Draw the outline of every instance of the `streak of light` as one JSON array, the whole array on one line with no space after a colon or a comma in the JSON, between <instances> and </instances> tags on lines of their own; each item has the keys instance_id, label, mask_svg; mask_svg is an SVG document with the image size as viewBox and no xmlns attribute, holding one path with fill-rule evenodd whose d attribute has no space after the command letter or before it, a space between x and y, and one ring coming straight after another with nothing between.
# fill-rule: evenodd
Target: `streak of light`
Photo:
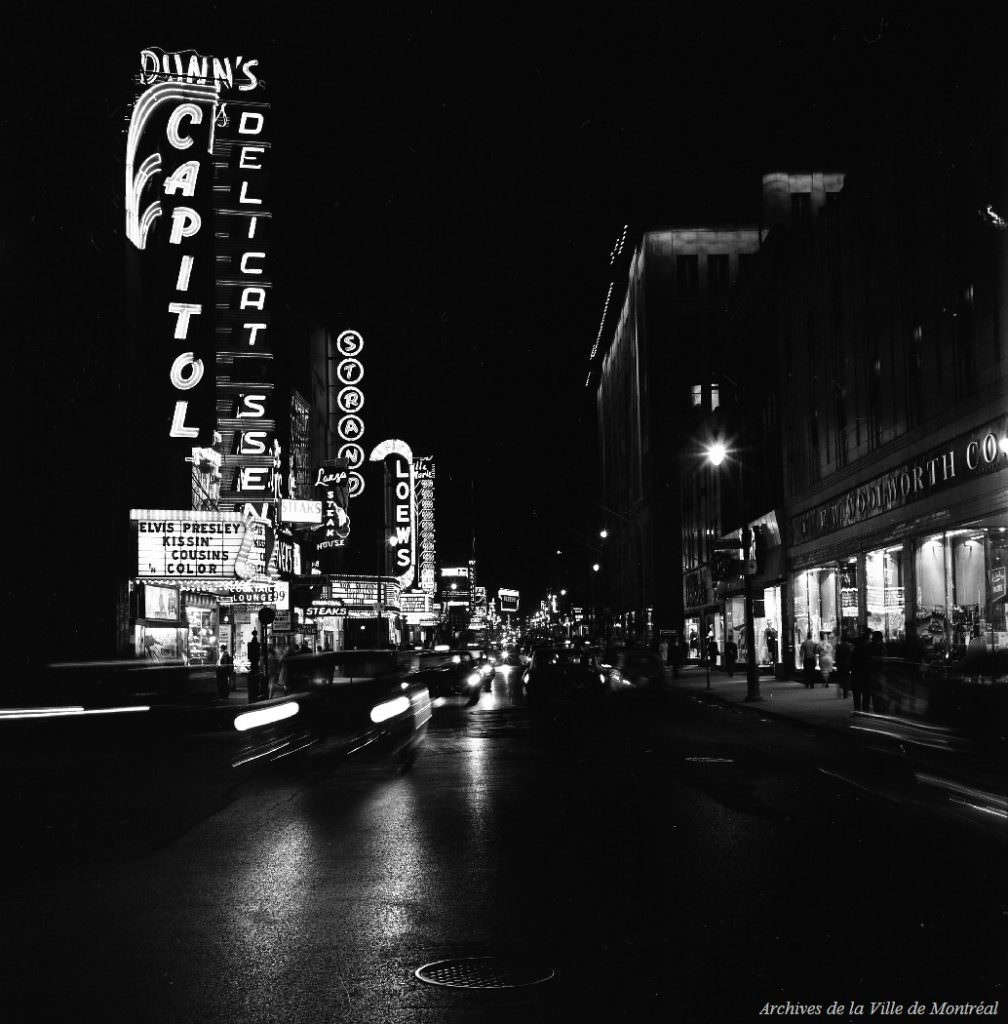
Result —
<instances>
[{"instance_id":1,"label":"streak of light","mask_svg":"<svg viewBox=\"0 0 1008 1024\"><path fill-rule=\"evenodd\" d=\"M0 712L0 720L13 720L39 718L72 717L140 712L146 712L150 710L150 706L126 706L109 708L89 709L85 710L81 707L68 707L17 709L5 709Z\"/></svg>"},{"instance_id":2,"label":"streak of light","mask_svg":"<svg viewBox=\"0 0 1008 1024\"><path fill-rule=\"evenodd\" d=\"M247 730L286 719L298 714L299 706L297 702L292 701L278 705L262 708L239 715L235 718L234 723L236 730L243 732Z\"/></svg>"}]
</instances>

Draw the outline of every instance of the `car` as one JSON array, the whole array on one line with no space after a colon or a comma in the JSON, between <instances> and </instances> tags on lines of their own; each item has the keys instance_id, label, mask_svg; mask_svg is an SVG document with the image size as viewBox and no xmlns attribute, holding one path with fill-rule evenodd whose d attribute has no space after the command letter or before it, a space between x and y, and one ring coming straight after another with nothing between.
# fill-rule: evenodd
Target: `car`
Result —
<instances>
[{"instance_id":1,"label":"car","mask_svg":"<svg viewBox=\"0 0 1008 1024\"><path fill-rule=\"evenodd\" d=\"M600 665L596 653L592 651L579 651L566 648L537 647L533 652L529 663L522 676L528 707L533 710L549 706L558 701L581 699L591 701L599 699L605 691L607 678Z\"/></svg>"},{"instance_id":2,"label":"car","mask_svg":"<svg viewBox=\"0 0 1008 1024\"><path fill-rule=\"evenodd\" d=\"M457 650L444 653L439 663L432 665L424 665L415 675L427 686L432 700L436 707L456 698L462 698L467 706L475 705L479 699L487 673L480 670L481 661L469 650Z\"/></svg>"},{"instance_id":3,"label":"car","mask_svg":"<svg viewBox=\"0 0 1008 1024\"><path fill-rule=\"evenodd\" d=\"M625 648L606 651L601 660L607 679L608 688L615 692L631 689L659 689L665 681L665 672L663 664L657 653L647 649Z\"/></svg>"}]
</instances>

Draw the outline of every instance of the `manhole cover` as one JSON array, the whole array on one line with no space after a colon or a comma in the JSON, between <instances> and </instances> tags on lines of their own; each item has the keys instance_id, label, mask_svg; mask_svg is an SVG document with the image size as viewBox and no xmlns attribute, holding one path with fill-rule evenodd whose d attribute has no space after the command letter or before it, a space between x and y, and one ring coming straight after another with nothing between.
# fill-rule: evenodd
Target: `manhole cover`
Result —
<instances>
[{"instance_id":1,"label":"manhole cover","mask_svg":"<svg viewBox=\"0 0 1008 1024\"><path fill-rule=\"evenodd\" d=\"M507 989L534 985L550 980L555 972L549 968L494 956L450 959L436 962L421 967L415 971L415 976L422 981L434 985L470 989Z\"/></svg>"}]
</instances>

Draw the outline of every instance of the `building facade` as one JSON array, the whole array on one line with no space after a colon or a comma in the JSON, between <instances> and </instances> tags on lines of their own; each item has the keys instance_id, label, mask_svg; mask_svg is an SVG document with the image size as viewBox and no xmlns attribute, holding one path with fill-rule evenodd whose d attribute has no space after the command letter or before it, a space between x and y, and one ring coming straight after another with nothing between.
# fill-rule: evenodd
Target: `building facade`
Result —
<instances>
[{"instance_id":1,"label":"building facade","mask_svg":"<svg viewBox=\"0 0 1008 1024\"><path fill-rule=\"evenodd\" d=\"M614 250L613 277L627 275L620 302L615 281L611 284L587 380L595 395L600 478L601 516L607 533L600 562L597 624L608 635L651 643L660 631L680 631L683 623L683 574L679 461L695 423L690 403L693 381L705 382L708 407L718 359L714 343L727 312L730 289L760 248L756 225L646 230L634 245L625 237Z\"/></svg>"}]
</instances>

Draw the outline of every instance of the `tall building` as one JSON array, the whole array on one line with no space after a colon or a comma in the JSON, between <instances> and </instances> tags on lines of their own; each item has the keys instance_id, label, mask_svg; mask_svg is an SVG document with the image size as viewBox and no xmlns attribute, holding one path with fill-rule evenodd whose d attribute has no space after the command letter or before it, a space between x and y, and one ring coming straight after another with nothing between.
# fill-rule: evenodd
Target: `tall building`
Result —
<instances>
[{"instance_id":1,"label":"tall building","mask_svg":"<svg viewBox=\"0 0 1008 1024\"><path fill-rule=\"evenodd\" d=\"M714 343L726 315L728 292L759 249L759 228L753 225L649 229L632 245L625 230L610 256L611 279L599 333L591 354L588 384L595 396L601 496L599 517L606 530L599 570L597 629L650 643L657 631L682 629L683 610L679 475L676 468L691 422L692 395L696 393L709 405L719 400L715 379L721 368Z\"/></svg>"}]
</instances>

